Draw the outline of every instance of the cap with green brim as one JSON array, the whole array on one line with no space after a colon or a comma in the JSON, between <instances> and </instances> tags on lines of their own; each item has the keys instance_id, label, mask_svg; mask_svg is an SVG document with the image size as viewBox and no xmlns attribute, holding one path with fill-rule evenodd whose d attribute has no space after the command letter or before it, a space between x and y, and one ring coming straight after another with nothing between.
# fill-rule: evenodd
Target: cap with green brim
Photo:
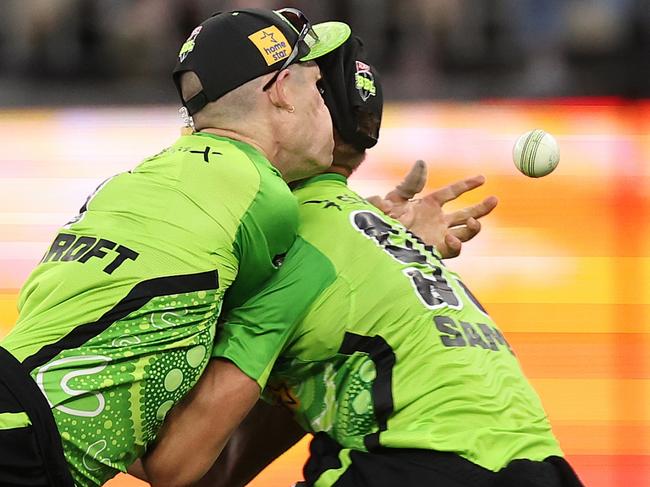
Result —
<instances>
[{"instance_id":1,"label":"cap with green brim","mask_svg":"<svg viewBox=\"0 0 650 487\"><path fill-rule=\"evenodd\" d=\"M336 49L350 36L350 27L341 22L329 22L322 24L317 33L319 40L298 42L299 34L289 21L276 11L263 9L243 9L229 12L217 13L195 28L181 48L173 74L173 78L183 105L187 108L190 115L196 113L208 103L216 100L247 82L278 70L296 48L302 56L296 56L296 63L314 60ZM203 89L188 100L183 99L180 82L181 75L188 71L196 73Z\"/></svg>"},{"instance_id":2,"label":"cap with green brim","mask_svg":"<svg viewBox=\"0 0 650 487\"><path fill-rule=\"evenodd\" d=\"M351 30L349 26L342 22L334 21L328 21L311 26L319 39L312 44L311 38L307 38L306 41L310 48L310 53L299 60L304 62L316 59L329 53L341 46L351 35Z\"/></svg>"}]
</instances>

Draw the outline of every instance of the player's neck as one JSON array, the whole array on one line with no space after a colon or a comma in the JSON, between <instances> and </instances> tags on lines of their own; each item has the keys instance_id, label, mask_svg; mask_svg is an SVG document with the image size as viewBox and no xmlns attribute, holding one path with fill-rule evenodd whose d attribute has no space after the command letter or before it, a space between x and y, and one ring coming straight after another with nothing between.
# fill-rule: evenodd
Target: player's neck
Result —
<instances>
[{"instance_id":1,"label":"player's neck","mask_svg":"<svg viewBox=\"0 0 650 487\"><path fill-rule=\"evenodd\" d=\"M219 128L205 128L200 131L223 137L233 139L247 144L253 147L263 154L267 160L271 160L271 156L272 152L261 143L251 137L234 130Z\"/></svg>"},{"instance_id":2,"label":"player's neck","mask_svg":"<svg viewBox=\"0 0 650 487\"><path fill-rule=\"evenodd\" d=\"M342 175L347 178L349 178L352 173L352 172L349 168L341 166L333 165L329 167L325 173L333 173Z\"/></svg>"}]
</instances>

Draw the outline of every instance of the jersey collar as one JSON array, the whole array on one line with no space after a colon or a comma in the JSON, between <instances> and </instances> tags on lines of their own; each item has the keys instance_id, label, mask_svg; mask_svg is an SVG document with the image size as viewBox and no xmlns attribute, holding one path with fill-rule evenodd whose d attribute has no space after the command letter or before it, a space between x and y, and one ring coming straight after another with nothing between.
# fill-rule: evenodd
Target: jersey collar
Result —
<instances>
[{"instance_id":1,"label":"jersey collar","mask_svg":"<svg viewBox=\"0 0 650 487\"><path fill-rule=\"evenodd\" d=\"M190 135L193 136L198 136L211 138L230 143L234 145L243 152L247 154L250 158L254 158L268 166L277 176L282 177L280 171L267 159L265 155L256 148L249 144L241 141L222 136L205 132L195 132Z\"/></svg>"},{"instance_id":2,"label":"jersey collar","mask_svg":"<svg viewBox=\"0 0 650 487\"><path fill-rule=\"evenodd\" d=\"M295 185L294 190L304 186L314 183L324 181L333 181L342 183L347 186L348 180L346 176L336 173L326 172L300 181Z\"/></svg>"}]
</instances>

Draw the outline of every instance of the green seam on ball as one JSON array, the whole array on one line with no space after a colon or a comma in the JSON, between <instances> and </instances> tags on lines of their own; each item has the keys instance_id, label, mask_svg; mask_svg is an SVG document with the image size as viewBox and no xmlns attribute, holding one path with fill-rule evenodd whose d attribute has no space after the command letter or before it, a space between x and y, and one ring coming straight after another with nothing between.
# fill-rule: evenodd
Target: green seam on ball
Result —
<instances>
[{"instance_id":1,"label":"green seam on ball","mask_svg":"<svg viewBox=\"0 0 650 487\"><path fill-rule=\"evenodd\" d=\"M545 132L541 130L537 130L535 135L536 141L531 161L531 165L530 170L531 174L537 177L535 173L535 167L534 167L538 151L542 141L545 135Z\"/></svg>"},{"instance_id":2,"label":"green seam on ball","mask_svg":"<svg viewBox=\"0 0 650 487\"><path fill-rule=\"evenodd\" d=\"M545 134L545 132L539 129L535 129L527 138L522 151L521 162L521 166L524 173L532 177L536 177L534 173L534 164L536 155L541 142Z\"/></svg>"}]
</instances>

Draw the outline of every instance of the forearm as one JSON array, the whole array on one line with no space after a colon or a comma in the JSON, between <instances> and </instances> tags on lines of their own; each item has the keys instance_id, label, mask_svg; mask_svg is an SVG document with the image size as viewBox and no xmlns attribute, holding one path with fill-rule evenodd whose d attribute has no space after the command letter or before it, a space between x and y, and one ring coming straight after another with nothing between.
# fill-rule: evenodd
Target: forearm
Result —
<instances>
[{"instance_id":1,"label":"forearm","mask_svg":"<svg viewBox=\"0 0 650 487\"><path fill-rule=\"evenodd\" d=\"M142 459L145 473L151 485L155 487L172 486L177 487L192 484L203 476L215 461L226 444L230 436L258 399L259 395L259 388L255 382L243 373L232 363L224 360L216 359L211 361L199 382L181 402L170 411L157 438L154 448Z\"/></svg>"},{"instance_id":2,"label":"forearm","mask_svg":"<svg viewBox=\"0 0 650 487\"><path fill-rule=\"evenodd\" d=\"M232 436L228 444L210 470L196 486L201 487L242 487L246 485L275 459L291 447L305 435L305 431L294 421L291 414L285 407L273 406L259 400L256 405Z\"/></svg>"},{"instance_id":3,"label":"forearm","mask_svg":"<svg viewBox=\"0 0 650 487\"><path fill-rule=\"evenodd\" d=\"M141 459L137 459L132 465L127 468L127 473L138 479L143 481L148 482L148 479L144 470L144 467Z\"/></svg>"}]
</instances>

